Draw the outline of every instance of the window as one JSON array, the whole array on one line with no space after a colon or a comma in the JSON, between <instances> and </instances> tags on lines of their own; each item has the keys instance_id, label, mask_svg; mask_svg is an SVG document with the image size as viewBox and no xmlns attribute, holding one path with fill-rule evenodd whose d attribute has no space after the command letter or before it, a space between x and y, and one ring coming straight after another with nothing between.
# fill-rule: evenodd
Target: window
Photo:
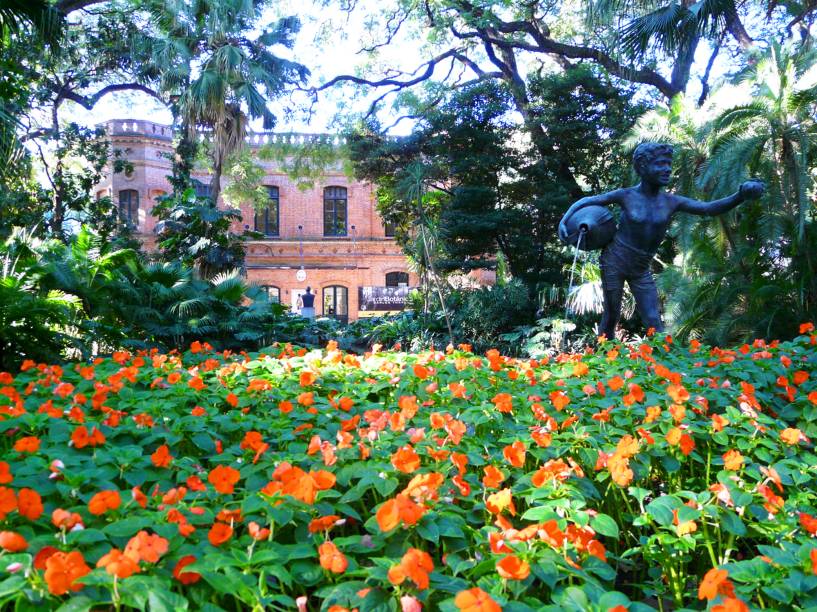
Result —
<instances>
[{"instance_id":1,"label":"window","mask_svg":"<svg viewBox=\"0 0 817 612\"><path fill-rule=\"evenodd\" d=\"M323 315L329 317L335 318L345 322L348 320L348 292L346 287L334 285L323 288Z\"/></svg>"},{"instance_id":2,"label":"window","mask_svg":"<svg viewBox=\"0 0 817 612\"><path fill-rule=\"evenodd\" d=\"M347 189L343 187L327 187L324 191L324 236L347 236Z\"/></svg>"},{"instance_id":3,"label":"window","mask_svg":"<svg viewBox=\"0 0 817 612\"><path fill-rule=\"evenodd\" d=\"M131 190L123 190L119 192L119 214L121 222L134 226L138 223L139 199L139 195L138 191L130 189Z\"/></svg>"},{"instance_id":4,"label":"window","mask_svg":"<svg viewBox=\"0 0 817 612\"><path fill-rule=\"evenodd\" d=\"M192 180L196 196L203 198L208 198L212 196L212 191L211 184L203 182L197 179Z\"/></svg>"},{"instance_id":5,"label":"window","mask_svg":"<svg viewBox=\"0 0 817 612\"><path fill-rule=\"evenodd\" d=\"M254 220L254 230L268 236L279 236L279 189L275 186L266 186L269 199L267 207L262 210L256 210Z\"/></svg>"},{"instance_id":6,"label":"window","mask_svg":"<svg viewBox=\"0 0 817 612\"><path fill-rule=\"evenodd\" d=\"M407 272L390 272L385 275L385 283L386 287L393 287L408 286L409 276Z\"/></svg>"},{"instance_id":7,"label":"window","mask_svg":"<svg viewBox=\"0 0 817 612\"><path fill-rule=\"evenodd\" d=\"M385 223L384 226L385 232L385 236L388 237L395 237L396 228L395 224L391 223Z\"/></svg>"},{"instance_id":8,"label":"window","mask_svg":"<svg viewBox=\"0 0 817 612\"><path fill-rule=\"evenodd\" d=\"M276 303L280 303L280 290L277 286L269 285L260 285L260 287L265 293L269 301Z\"/></svg>"}]
</instances>

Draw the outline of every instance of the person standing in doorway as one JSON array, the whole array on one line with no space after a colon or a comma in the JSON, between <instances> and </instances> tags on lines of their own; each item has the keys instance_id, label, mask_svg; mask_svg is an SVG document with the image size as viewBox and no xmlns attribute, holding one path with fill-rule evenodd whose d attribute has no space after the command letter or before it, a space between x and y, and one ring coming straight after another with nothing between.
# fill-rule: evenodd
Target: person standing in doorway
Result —
<instances>
[{"instance_id":1,"label":"person standing in doorway","mask_svg":"<svg viewBox=\"0 0 817 612\"><path fill-rule=\"evenodd\" d=\"M311 287L308 286L305 293L300 296L299 303L301 316L312 320L315 316L314 302L315 294L311 293Z\"/></svg>"}]
</instances>

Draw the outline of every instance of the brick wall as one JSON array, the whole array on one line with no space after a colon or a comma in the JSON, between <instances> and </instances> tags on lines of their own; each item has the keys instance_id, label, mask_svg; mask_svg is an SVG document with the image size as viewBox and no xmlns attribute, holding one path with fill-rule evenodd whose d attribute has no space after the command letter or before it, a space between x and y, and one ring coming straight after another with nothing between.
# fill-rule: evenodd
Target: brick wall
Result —
<instances>
[{"instance_id":1,"label":"brick wall","mask_svg":"<svg viewBox=\"0 0 817 612\"><path fill-rule=\"evenodd\" d=\"M406 259L393 239L386 237L384 227L374 205L374 187L370 184L351 180L339 170L329 171L310 190L300 190L293 181L272 162L259 162L267 170L263 184L279 187L279 236L247 243L246 265L248 281L278 288L281 302L291 307L295 293L310 286L316 295L316 313L323 314L322 301L325 287L339 286L347 288L349 319L358 318L358 286L384 286L386 272L409 272L409 285L417 286L418 277L409 271ZM105 124L114 149L120 149L133 165L133 173L109 175L94 189L98 195L111 195L117 204L122 190L136 190L139 198L137 234L148 250L154 248L156 219L150 214L155 198L171 190L167 177L171 171L171 161L165 156L173 153L171 127L146 121L114 120ZM347 188L347 237L324 237L323 189L334 186ZM243 220L233 227L239 233L245 225L253 230L254 212L250 205L241 206ZM250 146L257 146L272 138L293 138L288 136L263 134L250 136ZM296 274L302 265L308 278L302 282L296 280ZM208 184L210 177L200 173L193 176Z\"/></svg>"}]
</instances>

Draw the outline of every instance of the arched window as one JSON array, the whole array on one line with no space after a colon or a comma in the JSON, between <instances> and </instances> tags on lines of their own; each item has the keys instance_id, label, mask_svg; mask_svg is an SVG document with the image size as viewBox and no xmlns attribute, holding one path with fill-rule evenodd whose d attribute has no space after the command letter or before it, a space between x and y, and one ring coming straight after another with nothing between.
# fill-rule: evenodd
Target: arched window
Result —
<instances>
[{"instance_id":1,"label":"arched window","mask_svg":"<svg viewBox=\"0 0 817 612\"><path fill-rule=\"evenodd\" d=\"M324 236L347 236L347 188L333 186L324 188Z\"/></svg>"},{"instance_id":2,"label":"arched window","mask_svg":"<svg viewBox=\"0 0 817 612\"><path fill-rule=\"evenodd\" d=\"M277 286L271 285L260 285L260 288L265 292L267 297L270 302L280 303L280 290Z\"/></svg>"},{"instance_id":3,"label":"arched window","mask_svg":"<svg viewBox=\"0 0 817 612\"><path fill-rule=\"evenodd\" d=\"M340 320L344 322L348 321L348 292L345 286L334 285L323 288L323 316L332 317Z\"/></svg>"},{"instance_id":4,"label":"arched window","mask_svg":"<svg viewBox=\"0 0 817 612\"><path fill-rule=\"evenodd\" d=\"M118 200L119 216L122 222L132 226L136 226L138 222L139 200L139 192L135 190L130 189L120 191Z\"/></svg>"},{"instance_id":5,"label":"arched window","mask_svg":"<svg viewBox=\"0 0 817 612\"><path fill-rule=\"evenodd\" d=\"M385 284L387 287L391 287L408 286L409 276L407 272L401 272L392 272L386 273L385 278Z\"/></svg>"},{"instance_id":6,"label":"arched window","mask_svg":"<svg viewBox=\"0 0 817 612\"><path fill-rule=\"evenodd\" d=\"M386 222L384 225L384 232L386 237L395 237L396 233L396 228L395 224Z\"/></svg>"},{"instance_id":7,"label":"arched window","mask_svg":"<svg viewBox=\"0 0 817 612\"><path fill-rule=\"evenodd\" d=\"M254 226L255 231L262 233L267 236L279 236L279 188L275 186L266 186L268 194L268 203L265 209L255 211Z\"/></svg>"}]
</instances>

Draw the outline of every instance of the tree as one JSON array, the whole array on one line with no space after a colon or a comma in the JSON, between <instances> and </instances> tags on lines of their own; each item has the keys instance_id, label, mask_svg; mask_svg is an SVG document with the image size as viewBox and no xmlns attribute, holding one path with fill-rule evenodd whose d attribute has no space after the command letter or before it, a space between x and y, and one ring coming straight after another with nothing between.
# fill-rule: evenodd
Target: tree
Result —
<instances>
[{"instance_id":1,"label":"tree","mask_svg":"<svg viewBox=\"0 0 817 612\"><path fill-rule=\"evenodd\" d=\"M629 129L641 107L628 102L628 92L593 74L589 67L575 67L561 75L537 76L529 86L536 112L549 127L546 144L555 154L543 158L511 117L515 105L506 87L494 82L478 83L454 92L421 120L416 130L408 138L388 139L366 131L350 137L350 151L357 176L378 183L378 209L385 220L397 226L397 238L405 245L417 221L412 207L400 197L397 188L411 160L421 158L429 168L428 175L439 194L439 224L443 259L439 265L443 270L494 268L498 249L507 261L512 274L530 287L560 282L564 255L553 228L573 198L572 188L576 179L596 191L620 186L628 172L628 164L616 142ZM570 181L560 170L570 168Z\"/></svg>"},{"instance_id":2,"label":"tree","mask_svg":"<svg viewBox=\"0 0 817 612\"><path fill-rule=\"evenodd\" d=\"M792 334L791 322L812 319L817 309L817 284L814 273L817 244L813 202L814 186L811 174L815 161L817 87L799 87L800 78L815 66L815 55L807 48L795 49L774 44L756 54L756 61L738 76L738 82L750 93L749 102L710 112L705 121L694 122L678 103L674 105L675 112L665 114L663 125L657 113L645 118L639 134L644 138L656 133L674 137L682 153L678 161L681 177L694 176L696 194L706 199L724 196L744 179L757 175L768 182L768 193L759 203L747 204L717 219L688 220L677 228L682 269L672 266L664 273L664 284L669 290L669 307L678 324L678 336L701 336L718 343L762 336L784 337ZM734 86L724 92L735 96Z\"/></svg>"},{"instance_id":3,"label":"tree","mask_svg":"<svg viewBox=\"0 0 817 612\"><path fill-rule=\"evenodd\" d=\"M170 262L180 262L194 269L202 279L209 279L219 273L243 268L244 256L243 242L248 234L237 235L230 231L233 222L242 218L238 209L220 210L212 199L197 197L193 188L181 193L162 197L151 213L160 220L157 228L159 249L163 260Z\"/></svg>"},{"instance_id":4,"label":"tree","mask_svg":"<svg viewBox=\"0 0 817 612\"><path fill-rule=\"evenodd\" d=\"M260 34L252 36L251 32L257 29L264 8L270 4L269 0L197 0L180 4L151 0L145 4L154 16L157 30L154 37L142 46L144 57L149 60L150 70L160 76L159 89L173 99L173 108L185 134L182 144L186 156L198 131L204 131L211 140L213 177L210 196L217 202L221 191L221 179L226 160L244 144L248 121L262 118L264 129L272 129L277 119L267 106L269 100L277 98L289 87L304 81L309 71L302 65L274 54L270 49L278 45L291 49L301 23L295 18L289 17L264 25Z\"/></svg>"}]
</instances>

